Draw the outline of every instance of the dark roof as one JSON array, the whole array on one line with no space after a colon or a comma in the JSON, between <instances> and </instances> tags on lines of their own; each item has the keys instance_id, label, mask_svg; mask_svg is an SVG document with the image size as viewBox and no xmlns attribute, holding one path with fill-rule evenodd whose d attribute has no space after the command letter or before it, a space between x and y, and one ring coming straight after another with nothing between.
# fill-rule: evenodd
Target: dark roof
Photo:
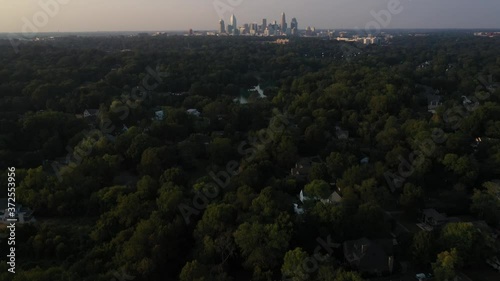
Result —
<instances>
[{"instance_id":1,"label":"dark roof","mask_svg":"<svg viewBox=\"0 0 500 281\"><path fill-rule=\"evenodd\" d=\"M310 173L309 172L313 165L318 163L322 163L321 157L317 156L313 156L315 157L310 157L302 158L297 162L294 168L292 168L292 175L297 175L306 176Z\"/></svg>"},{"instance_id":2,"label":"dark roof","mask_svg":"<svg viewBox=\"0 0 500 281\"><path fill-rule=\"evenodd\" d=\"M99 110L97 109L86 109L86 110L90 115L95 116L99 114Z\"/></svg>"},{"instance_id":3,"label":"dark roof","mask_svg":"<svg viewBox=\"0 0 500 281\"><path fill-rule=\"evenodd\" d=\"M437 221L441 221L446 219L446 216L440 213L434 209L425 209L421 212L427 217L432 218Z\"/></svg>"},{"instance_id":4,"label":"dark roof","mask_svg":"<svg viewBox=\"0 0 500 281\"><path fill-rule=\"evenodd\" d=\"M340 203L342 200L342 196L335 191L336 192L334 192L330 195L329 200L333 203Z\"/></svg>"},{"instance_id":5,"label":"dark roof","mask_svg":"<svg viewBox=\"0 0 500 281\"><path fill-rule=\"evenodd\" d=\"M380 272L387 272L391 270L389 266L389 259L393 257L393 243L391 239L371 240L364 237L358 240L353 240L344 242L344 255L347 261L361 272L367 272L371 273Z\"/></svg>"}]
</instances>

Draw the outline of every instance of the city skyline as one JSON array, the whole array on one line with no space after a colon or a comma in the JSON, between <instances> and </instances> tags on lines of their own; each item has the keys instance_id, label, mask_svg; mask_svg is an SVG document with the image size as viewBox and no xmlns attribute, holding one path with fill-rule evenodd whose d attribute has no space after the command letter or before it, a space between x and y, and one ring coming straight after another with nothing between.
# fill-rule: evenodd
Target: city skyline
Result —
<instances>
[{"instance_id":1,"label":"city skyline","mask_svg":"<svg viewBox=\"0 0 500 281\"><path fill-rule=\"evenodd\" d=\"M236 14L239 22L258 23L265 17L270 22L276 20L281 23L280 13L285 12L289 17L286 22L290 25L290 16L300 19L302 30L307 26L314 26L320 29L348 29L361 28L374 19L373 14L387 9L387 5L394 1L399 2L401 12L393 15L384 28L410 29L423 28L465 28L469 29L482 28L500 28L500 18L496 15L500 8L500 1L490 0L482 0L475 3L464 0L445 0L439 1L423 0L419 1L401 0L376 0L368 2L359 0L339 0L335 1L317 0L306 1L292 0L277 0L270 4L261 0L247 1L243 0L237 1L218 0L199 3L192 0L183 1L173 0L166 2L155 0L148 1L146 5L135 0L110 0L105 2L90 0L86 2L67 0L46 0L39 3L55 3L57 7L48 5L44 8L37 2L27 2L0 0L3 9L0 13L0 32L10 32L19 33L26 29L26 21L33 22L37 20L43 23L43 27L36 25L39 32L132 31L158 30L159 31L192 29L197 30L217 30L216 24L222 16L226 22L231 14ZM222 3L222 8L217 9L217 3ZM49 12L44 14L46 8Z\"/></svg>"},{"instance_id":2,"label":"city skyline","mask_svg":"<svg viewBox=\"0 0 500 281\"><path fill-rule=\"evenodd\" d=\"M233 13L229 19L229 23L226 27L225 22L223 18L219 20L218 29L218 34L239 35L263 35L267 36L284 35L299 35L298 20L294 17L289 26L286 20L286 14L282 11L280 22L276 20L268 22L266 17L262 19L262 24L260 24L256 21L249 22L238 25L237 18Z\"/></svg>"}]
</instances>

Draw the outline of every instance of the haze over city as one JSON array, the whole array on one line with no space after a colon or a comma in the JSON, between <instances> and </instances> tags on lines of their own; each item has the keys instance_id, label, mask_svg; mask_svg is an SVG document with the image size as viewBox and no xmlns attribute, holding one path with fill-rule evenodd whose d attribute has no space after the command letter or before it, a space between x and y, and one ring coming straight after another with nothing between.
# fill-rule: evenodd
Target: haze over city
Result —
<instances>
[{"instance_id":1,"label":"haze over city","mask_svg":"<svg viewBox=\"0 0 500 281\"><path fill-rule=\"evenodd\" d=\"M154 0L143 1L133 0L110 0L106 1L88 0L60 0L59 11L49 18L48 23L38 30L42 32L119 31L174 30L185 30L190 28L200 30L215 30L220 16L213 4L218 3L231 8L224 13L224 19L227 21L233 12L241 23L260 22L264 17L270 21L279 20L281 12L285 12L289 17L298 17L301 28L312 26L323 28L341 29L362 27L374 18L369 12L387 9L388 1L378 0L369 1L365 0L311 0L307 1L291 0L277 0L273 1L255 0L232 1L220 0L197 1L193 0L170 0L166 1ZM387 28L500 28L500 20L498 13L500 6L500 1L492 0L471 1L465 0L444 0L440 1L426 0L413 1L409 0L401 0L402 12L393 16ZM34 15L42 9L37 1L22 1L0 0L0 32L21 32L24 24L23 17L31 21Z\"/></svg>"}]
</instances>

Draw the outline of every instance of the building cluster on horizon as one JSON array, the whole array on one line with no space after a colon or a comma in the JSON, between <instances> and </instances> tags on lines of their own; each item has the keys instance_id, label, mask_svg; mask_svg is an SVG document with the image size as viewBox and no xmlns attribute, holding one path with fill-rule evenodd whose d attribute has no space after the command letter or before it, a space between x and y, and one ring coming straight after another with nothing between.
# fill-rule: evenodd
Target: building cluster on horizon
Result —
<instances>
[{"instance_id":1,"label":"building cluster on horizon","mask_svg":"<svg viewBox=\"0 0 500 281\"><path fill-rule=\"evenodd\" d=\"M489 38L496 37L500 37L500 32L476 32L475 31L474 36L485 37L491 37Z\"/></svg>"},{"instance_id":2,"label":"building cluster on horizon","mask_svg":"<svg viewBox=\"0 0 500 281\"><path fill-rule=\"evenodd\" d=\"M337 37L332 39L343 42L351 42L360 43L366 45L376 44L380 44L384 41L388 41L388 40L392 39L392 36L384 33L374 36L376 35L369 34L366 36L361 36L357 34L352 34L352 32L343 31L339 31Z\"/></svg>"},{"instance_id":3,"label":"building cluster on horizon","mask_svg":"<svg viewBox=\"0 0 500 281\"><path fill-rule=\"evenodd\" d=\"M262 19L262 24L254 23L246 23L240 26L238 26L236 18L234 14L230 16L229 22L226 27L224 19L219 20L219 24L218 35L243 35L266 36L296 36L300 35L299 32L298 22L296 18L292 18L289 26L287 22L285 13L282 13L280 22L279 23L276 21L268 23L266 18ZM308 27L309 32L312 36L313 28Z\"/></svg>"},{"instance_id":4,"label":"building cluster on horizon","mask_svg":"<svg viewBox=\"0 0 500 281\"><path fill-rule=\"evenodd\" d=\"M220 19L219 23L218 30L214 32L194 32L193 30L189 30L188 36L200 36L204 35L213 36L235 36L239 35L250 36L283 36L320 37L338 41L359 43L367 45L374 44L380 44L384 41L390 40L389 35L383 32L376 36L371 35L361 36L357 34L353 34L349 31L341 31L337 33L333 30L318 30L314 27L309 26L303 30L299 30L298 22L296 18L292 18L290 24L287 23L286 16L283 11L280 22L277 21L269 22L265 17L260 24L256 23L246 23L242 25L238 25L237 17L232 14L227 25L224 19ZM289 43L287 41L279 41L279 40L274 43L283 44Z\"/></svg>"},{"instance_id":5,"label":"building cluster on horizon","mask_svg":"<svg viewBox=\"0 0 500 281\"><path fill-rule=\"evenodd\" d=\"M361 37L356 35L352 37L340 37L340 36L335 39L338 40L336 41L361 43L365 45L376 44L380 44L382 41L382 39L378 37L370 35L369 35L365 37Z\"/></svg>"}]
</instances>

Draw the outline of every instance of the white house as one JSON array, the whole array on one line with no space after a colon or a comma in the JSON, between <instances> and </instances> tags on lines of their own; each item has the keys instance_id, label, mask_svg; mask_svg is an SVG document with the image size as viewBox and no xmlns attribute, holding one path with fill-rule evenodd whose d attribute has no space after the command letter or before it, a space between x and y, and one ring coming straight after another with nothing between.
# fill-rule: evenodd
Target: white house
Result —
<instances>
[{"instance_id":1,"label":"white house","mask_svg":"<svg viewBox=\"0 0 500 281\"><path fill-rule=\"evenodd\" d=\"M196 109L189 109L188 108L187 113L194 116L198 117L202 114Z\"/></svg>"},{"instance_id":2,"label":"white house","mask_svg":"<svg viewBox=\"0 0 500 281\"><path fill-rule=\"evenodd\" d=\"M158 110L160 111L156 111L155 114L155 120L160 121L164 120L164 111L162 110Z\"/></svg>"},{"instance_id":3,"label":"white house","mask_svg":"<svg viewBox=\"0 0 500 281\"><path fill-rule=\"evenodd\" d=\"M298 204L294 203L293 206L294 204L294 212L299 215L304 214L305 211L304 210L302 207L298 207Z\"/></svg>"},{"instance_id":4,"label":"white house","mask_svg":"<svg viewBox=\"0 0 500 281\"><path fill-rule=\"evenodd\" d=\"M349 132L345 130L344 130L339 126L337 125L335 128L337 138L340 140L345 140L349 138Z\"/></svg>"}]
</instances>

